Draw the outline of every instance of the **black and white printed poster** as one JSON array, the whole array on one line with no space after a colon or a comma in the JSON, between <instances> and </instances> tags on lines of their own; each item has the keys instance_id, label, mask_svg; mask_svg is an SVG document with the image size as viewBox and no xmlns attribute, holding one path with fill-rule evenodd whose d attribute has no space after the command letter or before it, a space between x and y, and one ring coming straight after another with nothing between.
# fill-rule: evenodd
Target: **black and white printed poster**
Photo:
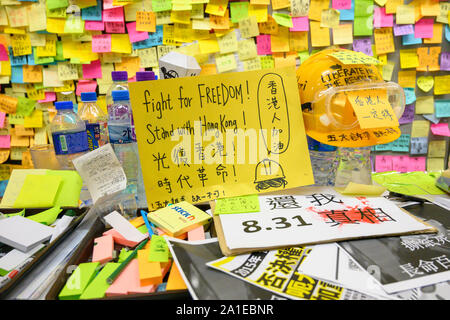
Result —
<instances>
[{"instance_id":1,"label":"black and white printed poster","mask_svg":"<svg viewBox=\"0 0 450 320\"><path fill-rule=\"evenodd\" d=\"M351 255L358 264L376 278L386 292L392 293L415 288L430 286L450 281L450 216L447 210L430 203L419 205L414 205L403 208L437 229L439 233L360 240L340 242L338 244Z\"/></svg>"}]
</instances>

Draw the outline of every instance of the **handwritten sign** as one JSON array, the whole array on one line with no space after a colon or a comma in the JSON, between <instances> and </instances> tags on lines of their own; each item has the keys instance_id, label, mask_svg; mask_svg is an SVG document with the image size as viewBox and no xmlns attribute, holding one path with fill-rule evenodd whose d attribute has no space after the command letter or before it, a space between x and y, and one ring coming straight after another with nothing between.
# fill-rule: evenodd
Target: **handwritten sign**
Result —
<instances>
[{"instance_id":1,"label":"handwritten sign","mask_svg":"<svg viewBox=\"0 0 450 320\"><path fill-rule=\"evenodd\" d=\"M294 67L282 69L258 71L130 83L130 94L134 115L140 158L150 160L142 163L142 167L149 208L156 208L184 200L196 203L222 198L279 190L314 183L309 159L293 156L300 153L307 154L307 149L298 96L287 92L297 92Z\"/></svg>"},{"instance_id":2,"label":"handwritten sign","mask_svg":"<svg viewBox=\"0 0 450 320\"><path fill-rule=\"evenodd\" d=\"M246 196L216 199L216 204L214 210L214 215L223 214L243 213L254 212L259 212L260 209L259 204L258 195L250 195Z\"/></svg>"}]
</instances>

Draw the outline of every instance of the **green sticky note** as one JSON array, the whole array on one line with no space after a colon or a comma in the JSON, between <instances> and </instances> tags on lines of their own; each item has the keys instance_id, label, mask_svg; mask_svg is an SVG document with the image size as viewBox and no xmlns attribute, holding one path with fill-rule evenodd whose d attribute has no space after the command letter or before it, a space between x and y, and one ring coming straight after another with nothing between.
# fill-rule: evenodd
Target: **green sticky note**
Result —
<instances>
[{"instance_id":1,"label":"green sticky note","mask_svg":"<svg viewBox=\"0 0 450 320\"><path fill-rule=\"evenodd\" d=\"M4 214L4 216L8 218L10 217L17 216L22 216L22 218L25 214L25 209L21 210L20 212L9 214Z\"/></svg>"},{"instance_id":2,"label":"green sticky note","mask_svg":"<svg viewBox=\"0 0 450 320\"><path fill-rule=\"evenodd\" d=\"M23 116L30 116L35 108L36 102L37 101L33 100L23 97L17 97L18 101L16 112L16 114Z\"/></svg>"},{"instance_id":3,"label":"green sticky note","mask_svg":"<svg viewBox=\"0 0 450 320\"><path fill-rule=\"evenodd\" d=\"M374 11L374 7L373 0L357 0L359 1L355 1L354 12L354 16L357 17L373 15Z\"/></svg>"},{"instance_id":4,"label":"green sticky note","mask_svg":"<svg viewBox=\"0 0 450 320\"><path fill-rule=\"evenodd\" d=\"M287 14L275 12L272 15L275 20L279 25L292 28L293 26L292 17L288 14Z\"/></svg>"},{"instance_id":5,"label":"green sticky note","mask_svg":"<svg viewBox=\"0 0 450 320\"><path fill-rule=\"evenodd\" d=\"M127 259L129 255L130 255L134 252L131 250L127 250L126 248L122 248L120 252L118 258L118 263L121 263Z\"/></svg>"},{"instance_id":6,"label":"green sticky note","mask_svg":"<svg viewBox=\"0 0 450 320\"><path fill-rule=\"evenodd\" d=\"M65 285L57 297L61 300L75 300L79 299L81 295L92 280L95 276L98 268L100 264L99 262L92 262L88 263L82 263L79 265L68 279Z\"/></svg>"},{"instance_id":7,"label":"green sticky note","mask_svg":"<svg viewBox=\"0 0 450 320\"><path fill-rule=\"evenodd\" d=\"M260 60L261 68L264 69L270 69L274 68L274 60L272 56L260 56Z\"/></svg>"},{"instance_id":8,"label":"green sticky note","mask_svg":"<svg viewBox=\"0 0 450 320\"><path fill-rule=\"evenodd\" d=\"M152 0L152 8L153 12L155 12L168 11L172 9L172 5L171 0Z\"/></svg>"},{"instance_id":9,"label":"green sticky note","mask_svg":"<svg viewBox=\"0 0 450 320\"><path fill-rule=\"evenodd\" d=\"M153 262L168 262L169 256L169 250L166 241L163 236L154 235L151 237L150 250L148 257L148 261Z\"/></svg>"},{"instance_id":10,"label":"green sticky note","mask_svg":"<svg viewBox=\"0 0 450 320\"><path fill-rule=\"evenodd\" d=\"M233 23L237 23L242 20L248 17L249 3L250 2L230 2L230 18Z\"/></svg>"},{"instance_id":11,"label":"green sticky note","mask_svg":"<svg viewBox=\"0 0 450 320\"><path fill-rule=\"evenodd\" d=\"M8 270L3 270L5 269L0 268L0 276L2 276L2 277L7 275L9 272Z\"/></svg>"},{"instance_id":12,"label":"green sticky note","mask_svg":"<svg viewBox=\"0 0 450 320\"><path fill-rule=\"evenodd\" d=\"M143 226L138 227L137 230L144 234L148 233L148 229L147 229L146 225L141 225Z\"/></svg>"},{"instance_id":13,"label":"green sticky note","mask_svg":"<svg viewBox=\"0 0 450 320\"><path fill-rule=\"evenodd\" d=\"M56 61L65 61L65 59L63 53L63 46L62 41L57 41L56 44L56 56L54 57Z\"/></svg>"},{"instance_id":14,"label":"green sticky note","mask_svg":"<svg viewBox=\"0 0 450 320\"><path fill-rule=\"evenodd\" d=\"M14 124L14 125L18 124L19 125L23 125L24 123L24 117L23 115L15 114L9 114L8 116L8 120L10 124Z\"/></svg>"},{"instance_id":15,"label":"green sticky note","mask_svg":"<svg viewBox=\"0 0 450 320\"><path fill-rule=\"evenodd\" d=\"M104 297L106 291L110 286L107 281L107 278L112 275L112 274L120 265L120 263L107 263L81 294L80 299L99 299Z\"/></svg>"},{"instance_id":16,"label":"green sticky note","mask_svg":"<svg viewBox=\"0 0 450 320\"><path fill-rule=\"evenodd\" d=\"M78 207L79 203L79 199L82 187L83 182L81 177L77 171L71 170L49 170L46 175L61 177L62 181L60 188L57 194L55 199L54 204L63 207Z\"/></svg>"},{"instance_id":17,"label":"green sticky note","mask_svg":"<svg viewBox=\"0 0 450 320\"><path fill-rule=\"evenodd\" d=\"M424 192L422 189L415 185L407 184L389 184L385 186L389 191L402 194L405 195L412 195L410 196L424 194Z\"/></svg>"},{"instance_id":18,"label":"green sticky note","mask_svg":"<svg viewBox=\"0 0 450 320\"><path fill-rule=\"evenodd\" d=\"M63 210L59 207L57 206L52 208L51 208L37 214L30 216L26 217L26 218L49 226L55 222L59 214Z\"/></svg>"},{"instance_id":19,"label":"green sticky note","mask_svg":"<svg viewBox=\"0 0 450 320\"><path fill-rule=\"evenodd\" d=\"M47 0L46 3L47 8L50 10L51 10L59 8L68 7L69 3L68 0Z\"/></svg>"},{"instance_id":20,"label":"green sticky note","mask_svg":"<svg viewBox=\"0 0 450 320\"><path fill-rule=\"evenodd\" d=\"M373 32L373 17L374 16L370 15L369 16L365 16L359 17L355 16L354 25L354 36L371 36Z\"/></svg>"},{"instance_id":21,"label":"green sticky note","mask_svg":"<svg viewBox=\"0 0 450 320\"><path fill-rule=\"evenodd\" d=\"M76 34L85 32L84 31L84 29L85 21L80 18L82 17L78 17L71 15L73 16L69 16L65 23L64 30L65 33L76 33Z\"/></svg>"},{"instance_id":22,"label":"green sticky note","mask_svg":"<svg viewBox=\"0 0 450 320\"><path fill-rule=\"evenodd\" d=\"M44 175L31 175L27 175L21 188L19 194L15 200L13 206L15 208L32 208L53 207L56 197L62 181L62 178L58 176Z\"/></svg>"},{"instance_id":23,"label":"green sticky note","mask_svg":"<svg viewBox=\"0 0 450 320\"><path fill-rule=\"evenodd\" d=\"M54 62L54 57L38 57L36 53L36 47L33 47L33 50L34 62L36 65L45 64L49 64L53 62ZM35 87L37 90L36 86L35 84Z\"/></svg>"},{"instance_id":24,"label":"green sticky note","mask_svg":"<svg viewBox=\"0 0 450 320\"><path fill-rule=\"evenodd\" d=\"M245 196L227 198L217 199L216 204L214 211L214 215L223 214L231 214L242 213L259 212L260 210L259 199L258 195L249 195Z\"/></svg>"}]
</instances>

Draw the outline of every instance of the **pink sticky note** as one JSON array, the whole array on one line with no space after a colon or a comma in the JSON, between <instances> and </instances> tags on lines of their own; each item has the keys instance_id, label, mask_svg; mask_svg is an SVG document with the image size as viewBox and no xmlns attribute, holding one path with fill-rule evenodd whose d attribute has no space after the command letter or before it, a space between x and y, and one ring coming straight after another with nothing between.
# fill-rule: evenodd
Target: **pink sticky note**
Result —
<instances>
[{"instance_id":1,"label":"pink sticky note","mask_svg":"<svg viewBox=\"0 0 450 320\"><path fill-rule=\"evenodd\" d=\"M123 22L105 22L105 28L107 33L125 33L125 23Z\"/></svg>"},{"instance_id":2,"label":"pink sticky note","mask_svg":"<svg viewBox=\"0 0 450 320\"><path fill-rule=\"evenodd\" d=\"M82 66L83 74L83 78L86 79L93 79L102 78L102 75L101 64L100 60L96 60L94 61L93 61L89 64L83 64Z\"/></svg>"},{"instance_id":3,"label":"pink sticky note","mask_svg":"<svg viewBox=\"0 0 450 320\"><path fill-rule=\"evenodd\" d=\"M109 9L120 7L121 6L117 6L113 5L113 0L103 0L103 8L104 10Z\"/></svg>"},{"instance_id":4,"label":"pink sticky note","mask_svg":"<svg viewBox=\"0 0 450 320\"><path fill-rule=\"evenodd\" d=\"M434 19L432 18L423 18L416 22L415 27L415 38L433 38L433 29Z\"/></svg>"},{"instance_id":5,"label":"pink sticky note","mask_svg":"<svg viewBox=\"0 0 450 320\"><path fill-rule=\"evenodd\" d=\"M111 52L111 35L109 34L102 34L98 35L93 35L92 38L92 51L95 52Z\"/></svg>"},{"instance_id":6,"label":"pink sticky note","mask_svg":"<svg viewBox=\"0 0 450 320\"><path fill-rule=\"evenodd\" d=\"M257 51L258 55L265 55L272 54L271 49L271 36L269 35L258 35L256 41L257 39Z\"/></svg>"},{"instance_id":7,"label":"pink sticky note","mask_svg":"<svg viewBox=\"0 0 450 320\"><path fill-rule=\"evenodd\" d=\"M376 172L382 172L391 171L393 170L392 157L393 156L377 155L375 158L375 166Z\"/></svg>"},{"instance_id":8,"label":"pink sticky note","mask_svg":"<svg viewBox=\"0 0 450 320\"><path fill-rule=\"evenodd\" d=\"M3 44L0 44L0 61L8 61L9 59L8 53L6 49Z\"/></svg>"},{"instance_id":9,"label":"pink sticky note","mask_svg":"<svg viewBox=\"0 0 450 320\"><path fill-rule=\"evenodd\" d=\"M2 112L0 112L0 128L3 128L5 123L5 121L6 113Z\"/></svg>"},{"instance_id":10,"label":"pink sticky note","mask_svg":"<svg viewBox=\"0 0 450 320\"><path fill-rule=\"evenodd\" d=\"M149 33L145 31L137 31L136 28L136 22L129 22L131 23L127 23L126 25L128 32L129 38L131 43L137 42L145 40L149 38Z\"/></svg>"},{"instance_id":11,"label":"pink sticky note","mask_svg":"<svg viewBox=\"0 0 450 320\"><path fill-rule=\"evenodd\" d=\"M118 244L129 247L133 247L137 245L139 243L131 240L129 240L127 239L121 235L118 231L114 229L111 229L103 233L104 237L106 235L110 235L112 236L115 243Z\"/></svg>"},{"instance_id":12,"label":"pink sticky note","mask_svg":"<svg viewBox=\"0 0 450 320\"><path fill-rule=\"evenodd\" d=\"M124 20L124 12L123 7L115 7L117 8L108 9L103 11L103 21L106 22L123 22Z\"/></svg>"},{"instance_id":13,"label":"pink sticky note","mask_svg":"<svg viewBox=\"0 0 450 320\"><path fill-rule=\"evenodd\" d=\"M39 103L51 102L56 101L56 93L54 92L45 92L45 99L41 100L38 100Z\"/></svg>"},{"instance_id":14,"label":"pink sticky note","mask_svg":"<svg viewBox=\"0 0 450 320\"><path fill-rule=\"evenodd\" d=\"M94 244L92 258L92 262L99 262L102 264L112 260L113 258L114 244L112 236L108 235L109 236L105 236L99 237L94 239Z\"/></svg>"},{"instance_id":15,"label":"pink sticky note","mask_svg":"<svg viewBox=\"0 0 450 320\"><path fill-rule=\"evenodd\" d=\"M408 172L419 171L425 171L426 169L426 157L410 157L409 160L408 168Z\"/></svg>"},{"instance_id":16,"label":"pink sticky note","mask_svg":"<svg viewBox=\"0 0 450 320\"><path fill-rule=\"evenodd\" d=\"M306 16L302 17L292 17L293 27L288 30L292 31L309 31L309 24L308 17Z\"/></svg>"},{"instance_id":17,"label":"pink sticky note","mask_svg":"<svg viewBox=\"0 0 450 320\"><path fill-rule=\"evenodd\" d=\"M431 130L433 134L434 135L445 136L450 137L450 132L449 128L448 123L440 123L436 124L431 124Z\"/></svg>"},{"instance_id":18,"label":"pink sticky note","mask_svg":"<svg viewBox=\"0 0 450 320\"><path fill-rule=\"evenodd\" d=\"M335 9L351 9L351 5L352 1L350 0L332 0L332 8Z\"/></svg>"},{"instance_id":19,"label":"pink sticky note","mask_svg":"<svg viewBox=\"0 0 450 320\"><path fill-rule=\"evenodd\" d=\"M0 135L0 148L10 148L11 139L10 135Z\"/></svg>"},{"instance_id":20,"label":"pink sticky note","mask_svg":"<svg viewBox=\"0 0 450 320\"><path fill-rule=\"evenodd\" d=\"M106 291L106 296L116 296L137 293L148 293L153 292L157 289L157 285L140 286L139 271L139 265L137 259L132 259L129 263L120 274L113 283Z\"/></svg>"},{"instance_id":21,"label":"pink sticky note","mask_svg":"<svg viewBox=\"0 0 450 320\"><path fill-rule=\"evenodd\" d=\"M409 156L392 156L392 166L394 171L401 172L406 172L408 171L409 161Z\"/></svg>"},{"instance_id":22,"label":"pink sticky note","mask_svg":"<svg viewBox=\"0 0 450 320\"><path fill-rule=\"evenodd\" d=\"M205 238L205 233L203 225L198 227L188 232L188 241L193 241L204 240Z\"/></svg>"},{"instance_id":23,"label":"pink sticky note","mask_svg":"<svg viewBox=\"0 0 450 320\"><path fill-rule=\"evenodd\" d=\"M373 20L373 24L375 28L386 27L393 27L393 14L386 14L386 9L383 7L375 7L374 12Z\"/></svg>"},{"instance_id":24,"label":"pink sticky note","mask_svg":"<svg viewBox=\"0 0 450 320\"><path fill-rule=\"evenodd\" d=\"M85 29L88 30L102 31L105 29L105 25L103 21L85 21Z\"/></svg>"},{"instance_id":25,"label":"pink sticky note","mask_svg":"<svg viewBox=\"0 0 450 320\"><path fill-rule=\"evenodd\" d=\"M79 80L78 83L76 90L76 95L80 96L81 94L81 92L95 92L97 87L97 82L94 80Z\"/></svg>"}]
</instances>

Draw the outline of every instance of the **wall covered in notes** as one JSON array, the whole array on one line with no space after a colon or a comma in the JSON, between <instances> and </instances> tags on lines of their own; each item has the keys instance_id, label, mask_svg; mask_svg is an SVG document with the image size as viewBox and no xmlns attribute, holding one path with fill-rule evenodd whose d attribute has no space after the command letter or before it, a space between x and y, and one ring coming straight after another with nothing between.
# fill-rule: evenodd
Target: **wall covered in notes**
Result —
<instances>
[{"instance_id":1,"label":"wall covered in notes","mask_svg":"<svg viewBox=\"0 0 450 320\"><path fill-rule=\"evenodd\" d=\"M47 143L49 138L45 129L55 114L54 102L65 100L79 101L81 92L98 91L100 106L106 110L105 95L112 82L111 70L127 70L131 81L139 70L153 70L158 73L158 58L173 50L195 56L202 68L202 74L210 74L300 65L312 53L333 45L360 51L378 58L382 63L379 67L385 80L397 81L405 90L407 105L401 121L402 136L396 141L373 148L374 171L434 171L448 167L450 100L450 54L449 2L430 0L271 0L232 1L224 0L34 0L27 1L0 0L0 164L0 180L7 179L12 168L32 166L28 149L31 145Z\"/></svg>"}]
</instances>

